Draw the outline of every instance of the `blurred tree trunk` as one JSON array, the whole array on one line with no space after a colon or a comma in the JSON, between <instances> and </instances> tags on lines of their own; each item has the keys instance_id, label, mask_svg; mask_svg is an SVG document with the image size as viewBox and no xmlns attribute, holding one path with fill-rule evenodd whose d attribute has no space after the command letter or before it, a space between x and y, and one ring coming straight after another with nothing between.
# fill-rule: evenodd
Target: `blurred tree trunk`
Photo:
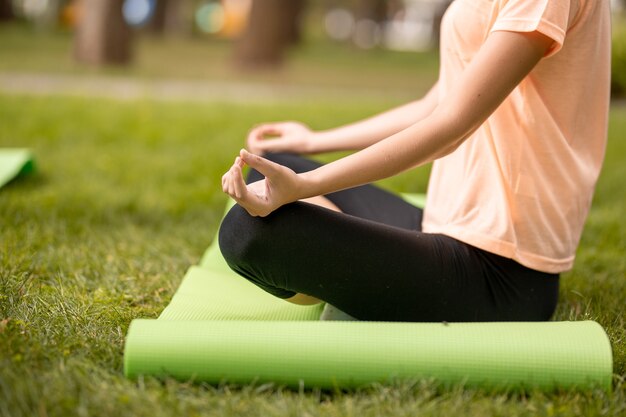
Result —
<instances>
[{"instance_id":1,"label":"blurred tree trunk","mask_svg":"<svg viewBox=\"0 0 626 417\"><path fill-rule=\"evenodd\" d=\"M147 30L153 34L158 35L170 34L177 35L191 34L191 28L185 20L190 8L189 0L157 0L156 7L154 14L147 26Z\"/></svg>"},{"instance_id":2,"label":"blurred tree trunk","mask_svg":"<svg viewBox=\"0 0 626 417\"><path fill-rule=\"evenodd\" d=\"M13 19L14 19L14 15L12 5L12 1L10 0L0 0L0 22L5 21L9 21Z\"/></svg>"},{"instance_id":3,"label":"blurred tree trunk","mask_svg":"<svg viewBox=\"0 0 626 417\"><path fill-rule=\"evenodd\" d=\"M78 61L96 65L113 64L126 64L130 62L132 57L132 34L131 30L124 20L122 13L122 7L124 0L82 0L81 15L75 37L75 57Z\"/></svg>"},{"instance_id":4,"label":"blurred tree trunk","mask_svg":"<svg viewBox=\"0 0 626 417\"><path fill-rule=\"evenodd\" d=\"M367 19L372 20L379 23L383 22L387 17L387 0L359 0L357 4L356 11L356 19Z\"/></svg>"},{"instance_id":5,"label":"blurred tree trunk","mask_svg":"<svg viewBox=\"0 0 626 417\"><path fill-rule=\"evenodd\" d=\"M154 34L161 35L165 32L166 26L167 11L168 7L172 2L171 0L157 0L156 2L155 9L151 18L147 25L147 29ZM174 0L173 2L175 3L178 1Z\"/></svg>"},{"instance_id":6,"label":"blurred tree trunk","mask_svg":"<svg viewBox=\"0 0 626 417\"><path fill-rule=\"evenodd\" d=\"M242 37L237 43L235 51L235 61L241 68L250 69L276 66L282 63L285 51L290 46L296 44L301 40L301 19L305 6L305 0L253 0L248 25Z\"/></svg>"},{"instance_id":7,"label":"blurred tree trunk","mask_svg":"<svg viewBox=\"0 0 626 417\"><path fill-rule=\"evenodd\" d=\"M62 7L62 0L48 0L47 5L44 12L38 16L35 23L38 28L42 30L48 30L54 29L58 25Z\"/></svg>"}]
</instances>

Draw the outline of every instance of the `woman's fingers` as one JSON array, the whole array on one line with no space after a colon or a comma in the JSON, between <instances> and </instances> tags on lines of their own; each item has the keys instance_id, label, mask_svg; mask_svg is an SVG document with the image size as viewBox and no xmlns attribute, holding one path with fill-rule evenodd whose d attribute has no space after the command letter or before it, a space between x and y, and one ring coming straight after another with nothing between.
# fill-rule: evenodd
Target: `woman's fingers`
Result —
<instances>
[{"instance_id":1,"label":"woman's fingers","mask_svg":"<svg viewBox=\"0 0 626 417\"><path fill-rule=\"evenodd\" d=\"M276 203L270 195L269 190L272 186L270 183L272 179L278 183L283 182L281 177L287 174L282 166L259 156L242 149L230 168L222 178L222 189L252 216L265 216L272 212L275 208ZM260 172L267 179L250 184L246 184L243 175L242 169L246 164Z\"/></svg>"},{"instance_id":2,"label":"woman's fingers","mask_svg":"<svg viewBox=\"0 0 626 417\"><path fill-rule=\"evenodd\" d=\"M283 130L281 124L276 124L270 123L272 124L265 124L258 127L257 136L259 138L263 138L263 136L268 135L279 135L283 133Z\"/></svg>"},{"instance_id":3,"label":"woman's fingers","mask_svg":"<svg viewBox=\"0 0 626 417\"><path fill-rule=\"evenodd\" d=\"M279 175L281 166L275 163L257 155L250 153L243 148L240 152L240 156L242 160L252 168L255 169L267 178L271 179Z\"/></svg>"},{"instance_id":4,"label":"woman's fingers","mask_svg":"<svg viewBox=\"0 0 626 417\"><path fill-rule=\"evenodd\" d=\"M255 145L257 152L251 152L257 154L262 154L268 151L279 152L284 151L288 149L285 145L284 139L280 138L275 138L273 139L264 139L256 143Z\"/></svg>"},{"instance_id":5,"label":"woman's fingers","mask_svg":"<svg viewBox=\"0 0 626 417\"><path fill-rule=\"evenodd\" d=\"M237 157L234 168L234 172L233 179L235 198L239 200L244 199L247 195L247 187L243 178L242 170L243 162L240 157Z\"/></svg>"},{"instance_id":6,"label":"woman's fingers","mask_svg":"<svg viewBox=\"0 0 626 417\"><path fill-rule=\"evenodd\" d=\"M245 182L243 179L242 169L245 164L241 158L237 157L233 164L230 168L222 177L222 190L230 196L234 198L241 198L241 196L245 195Z\"/></svg>"},{"instance_id":7,"label":"woman's fingers","mask_svg":"<svg viewBox=\"0 0 626 417\"><path fill-rule=\"evenodd\" d=\"M279 135L283 132L275 125L261 125L251 130L248 136L248 141L262 142L264 140L264 136L269 135Z\"/></svg>"},{"instance_id":8,"label":"woman's fingers","mask_svg":"<svg viewBox=\"0 0 626 417\"><path fill-rule=\"evenodd\" d=\"M253 193L249 192L248 187L243 177L242 169L245 165L245 164L241 157L237 157L231 167L222 177L222 190L231 197L251 215L256 217L258 214L254 199Z\"/></svg>"},{"instance_id":9,"label":"woman's fingers","mask_svg":"<svg viewBox=\"0 0 626 417\"><path fill-rule=\"evenodd\" d=\"M226 187L226 193L231 196L232 196L232 169L233 168L229 169L227 182Z\"/></svg>"},{"instance_id":10,"label":"woman's fingers","mask_svg":"<svg viewBox=\"0 0 626 417\"><path fill-rule=\"evenodd\" d=\"M285 134L285 130L283 124L280 123L276 124L265 124L257 127L251 130L247 139L247 146L253 154L261 154L267 151L280 151L281 140ZM265 136L278 136L275 138L268 138Z\"/></svg>"}]
</instances>

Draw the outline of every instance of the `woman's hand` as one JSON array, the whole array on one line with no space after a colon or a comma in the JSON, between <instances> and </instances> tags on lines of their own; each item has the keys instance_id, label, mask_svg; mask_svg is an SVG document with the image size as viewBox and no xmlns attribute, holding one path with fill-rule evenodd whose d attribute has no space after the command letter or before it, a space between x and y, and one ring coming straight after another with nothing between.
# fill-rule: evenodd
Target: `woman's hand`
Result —
<instances>
[{"instance_id":1,"label":"woman's hand","mask_svg":"<svg viewBox=\"0 0 626 417\"><path fill-rule=\"evenodd\" d=\"M311 153L311 141L313 133L310 128L303 124L298 122L281 122L275 123L263 124L252 129L248 135L247 140L247 146L251 153L261 155L267 152L287 152L301 154Z\"/></svg>"},{"instance_id":2,"label":"woman's hand","mask_svg":"<svg viewBox=\"0 0 626 417\"><path fill-rule=\"evenodd\" d=\"M298 200L297 192L299 189L301 180L297 174L290 169L242 149L229 171L222 176L222 189L251 215L264 217L284 204ZM255 169L265 176L265 179L247 185L243 178L242 169L246 164Z\"/></svg>"}]
</instances>

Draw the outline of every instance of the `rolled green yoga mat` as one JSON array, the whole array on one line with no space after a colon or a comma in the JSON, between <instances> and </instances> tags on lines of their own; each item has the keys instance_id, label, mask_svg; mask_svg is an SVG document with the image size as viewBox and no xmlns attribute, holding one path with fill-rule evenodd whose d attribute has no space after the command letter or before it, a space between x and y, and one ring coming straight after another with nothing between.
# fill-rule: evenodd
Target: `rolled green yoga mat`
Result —
<instances>
[{"instance_id":1,"label":"rolled green yoga mat","mask_svg":"<svg viewBox=\"0 0 626 417\"><path fill-rule=\"evenodd\" d=\"M305 386L334 387L354 387L377 381L384 382L394 378L434 378L445 384L463 383L486 388L537 388L541 389L598 387L608 389L611 381L611 350L602 328L595 322L500 323L408 323L289 321L185 321L134 320L129 331L126 349L126 374L130 377L147 374L218 383L223 380L236 383L267 382L296 386L302 381Z\"/></svg>"},{"instance_id":2,"label":"rolled green yoga mat","mask_svg":"<svg viewBox=\"0 0 626 417\"><path fill-rule=\"evenodd\" d=\"M125 374L132 378L142 375L169 376L181 379L216 383L227 381L236 383L271 382L292 386L327 387L354 387L374 382L384 382L396 378L432 378L443 383L492 388L584 389L593 388L611 389L612 355L610 344L604 330L595 322L493 323L448 323L319 322L322 306L297 306L269 295L230 270L221 256L215 239L198 266L190 268L170 304L157 320L134 319L129 328L124 353Z\"/></svg>"},{"instance_id":3,"label":"rolled green yoga mat","mask_svg":"<svg viewBox=\"0 0 626 417\"><path fill-rule=\"evenodd\" d=\"M28 149L14 148L8 149L0 149L0 188L18 176L28 173L34 170L34 163L32 154Z\"/></svg>"}]
</instances>

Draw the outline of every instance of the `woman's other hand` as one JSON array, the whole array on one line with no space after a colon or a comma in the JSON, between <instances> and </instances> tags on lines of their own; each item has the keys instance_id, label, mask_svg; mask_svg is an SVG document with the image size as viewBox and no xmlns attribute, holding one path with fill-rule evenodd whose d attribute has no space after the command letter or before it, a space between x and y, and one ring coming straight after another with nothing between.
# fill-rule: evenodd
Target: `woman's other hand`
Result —
<instances>
[{"instance_id":1,"label":"woman's other hand","mask_svg":"<svg viewBox=\"0 0 626 417\"><path fill-rule=\"evenodd\" d=\"M300 154L312 153L311 144L311 140L314 132L304 124L297 122L280 122L259 125L250 131L247 138L247 147L252 154L261 155L268 152L286 152Z\"/></svg>"},{"instance_id":2,"label":"woman's other hand","mask_svg":"<svg viewBox=\"0 0 626 417\"><path fill-rule=\"evenodd\" d=\"M268 160L260 156L252 154L242 149L239 156L235 160L229 171L222 176L222 189L251 215L264 217L283 205L298 200L297 193L300 186L300 178L295 172L288 168ZM260 172L266 178L250 184L246 184L243 178L242 169L246 164Z\"/></svg>"}]
</instances>

